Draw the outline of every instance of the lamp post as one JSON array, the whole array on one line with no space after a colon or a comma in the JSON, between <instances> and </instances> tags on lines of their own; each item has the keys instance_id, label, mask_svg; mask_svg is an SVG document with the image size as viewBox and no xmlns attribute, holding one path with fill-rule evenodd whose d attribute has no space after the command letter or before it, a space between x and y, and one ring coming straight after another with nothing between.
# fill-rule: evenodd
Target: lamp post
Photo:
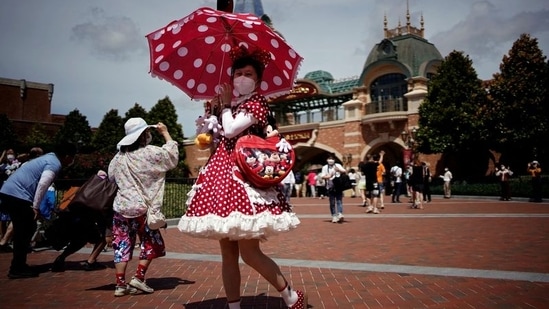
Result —
<instances>
[{"instance_id":1,"label":"lamp post","mask_svg":"<svg viewBox=\"0 0 549 309\"><path fill-rule=\"evenodd\" d=\"M342 161L345 167L350 166L352 161L352 154L350 153L348 153L343 155Z\"/></svg>"},{"instance_id":2,"label":"lamp post","mask_svg":"<svg viewBox=\"0 0 549 309\"><path fill-rule=\"evenodd\" d=\"M403 130L401 133L401 137L402 139L405 143L407 148L414 150L415 146L415 140L417 132L417 128L415 127L413 127L411 131Z\"/></svg>"}]
</instances>

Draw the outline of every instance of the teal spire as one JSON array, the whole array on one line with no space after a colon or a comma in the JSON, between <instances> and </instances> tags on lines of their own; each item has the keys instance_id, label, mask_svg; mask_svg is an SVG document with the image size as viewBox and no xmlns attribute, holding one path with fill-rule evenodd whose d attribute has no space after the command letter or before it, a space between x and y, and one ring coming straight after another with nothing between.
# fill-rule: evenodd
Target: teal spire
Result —
<instances>
[{"instance_id":1,"label":"teal spire","mask_svg":"<svg viewBox=\"0 0 549 309\"><path fill-rule=\"evenodd\" d=\"M234 6L234 13L251 13L259 17L263 16L264 14L263 8L261 0L236 0Z\"/></svg>"}]
</instances>

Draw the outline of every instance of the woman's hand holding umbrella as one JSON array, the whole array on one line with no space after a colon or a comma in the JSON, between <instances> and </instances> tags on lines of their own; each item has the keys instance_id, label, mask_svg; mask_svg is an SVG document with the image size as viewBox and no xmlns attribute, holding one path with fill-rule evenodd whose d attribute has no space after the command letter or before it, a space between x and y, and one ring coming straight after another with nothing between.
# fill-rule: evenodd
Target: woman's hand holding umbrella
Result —
<instances>
[{"instance_id":1,"label":"woman's hand holding umbrella","mask_svg":"<svg viewBox=\"0 0 549 309\"><path fill-rule=\"evenodd\" d=\"M219 85L219 94L214 97L211 102L212 109L217 111L221 111L224 108L229 108L231 107L232 95L232 88L230 84L226 83Z\"/></svg>"}]
</instances>

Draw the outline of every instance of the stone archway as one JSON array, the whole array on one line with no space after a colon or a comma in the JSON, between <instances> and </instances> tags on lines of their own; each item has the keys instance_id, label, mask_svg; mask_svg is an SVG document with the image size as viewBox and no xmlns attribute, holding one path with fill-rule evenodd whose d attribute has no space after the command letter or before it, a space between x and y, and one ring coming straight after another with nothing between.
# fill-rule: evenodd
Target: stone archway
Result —
<instances>
[{"instance_id":1,"label":"stone archway","mask_svg":"<svg viewBox=\"0 0 549 309\"><path fill-rule=\"evenodd\" d=\"M338 151L331 147L323 144L317 143L312 145L305 143L298 143L293 146L296 156L296 163L294 167L295 170L302 170L307 167L314 164L325 165L326 163L326 159L329 154L335 154L337 155Z\"/></svg>"}]
</instances>

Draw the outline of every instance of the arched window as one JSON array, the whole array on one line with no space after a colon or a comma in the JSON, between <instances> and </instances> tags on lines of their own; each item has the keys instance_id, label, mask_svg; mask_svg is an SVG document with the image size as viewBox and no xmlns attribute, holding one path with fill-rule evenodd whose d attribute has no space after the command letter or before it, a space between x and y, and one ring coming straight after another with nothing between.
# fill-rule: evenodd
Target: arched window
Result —
<instances>
[{"instance_id":1,"label":"arched window","mask_svg":"<svg viewBox=\"0 0 549 309\"><path fill-rule=\"evenodd\" d=\"M397 73L390 73L376 78L370 85L371 102L368 113L376 113L396 111L407 111L407 102L404 95L407 91L407 84L405 75Z\"/></svg>"}]
</instances>

